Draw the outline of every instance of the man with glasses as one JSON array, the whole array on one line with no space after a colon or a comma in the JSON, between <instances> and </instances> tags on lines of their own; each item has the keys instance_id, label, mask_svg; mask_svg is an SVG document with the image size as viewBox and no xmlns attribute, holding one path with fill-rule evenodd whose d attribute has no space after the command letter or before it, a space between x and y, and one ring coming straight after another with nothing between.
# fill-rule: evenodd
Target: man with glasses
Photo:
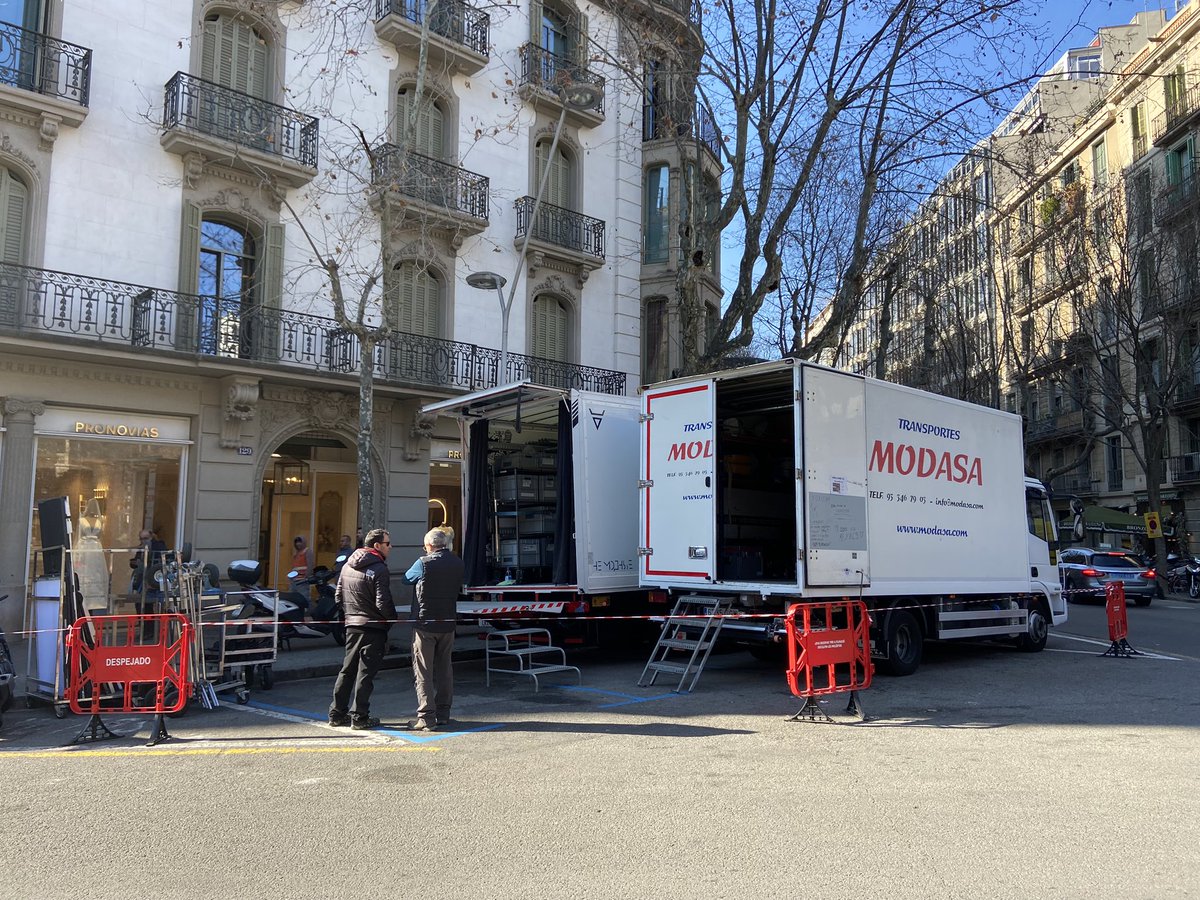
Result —
<instances>
[{"instance_id":1,"label":"man with glasses","mask_svg":"<svg viewBox=\"0 0 1200 900\"><path fill-rule=\"evenodd\" d=\"M386 648L388 632L396 619L396 611L390 589L390 575L386 561L391 549L390 535L385 529L373 529L365 536L363 548L356 549L340 571L335 592L336 602L344 609L346 637L344 662L336 681L328 721L331 726L340 727L350 725L355 731L379 727L380 719L369 715L369 704L375 676L381 665Z\"/></svg>"}]
</instances>

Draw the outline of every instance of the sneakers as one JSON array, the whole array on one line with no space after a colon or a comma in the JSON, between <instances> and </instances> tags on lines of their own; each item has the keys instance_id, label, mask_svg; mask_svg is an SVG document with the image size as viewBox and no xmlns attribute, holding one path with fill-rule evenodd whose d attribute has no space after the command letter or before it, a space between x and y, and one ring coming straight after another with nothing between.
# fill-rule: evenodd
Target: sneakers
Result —
<instances>
[{"instance_id":1,"label":"sneakers","mask_svg":"<svg viewBox=\"0 0 1200 900\"><path fill-rule=\"evenodd\" d=\"M356 718L351 723L352 730L367 730L376 728L380 726L381 720L376 717L366 717L364 718Z\"/></svg>"},{"instance_id":2,"label":"sneakers","mask_svg":"<svg viewBox=\"0 0 1200 900\"><path fill-rule=\"evenodd\" d=\"M351 725L351 717L346 714L341 714L330 712L328 719L328 724L332 727L346 727Z\"/></svg>"},{"instance_id":3,"label":"sneakers","mask_svg":"<svg viewBox=\"0 0 1200 900\"><path fill-rule=\"evenodd\" d=\"M423 732L433 731L435 727L420 719L415 719L408 722L407 726L410 731Z\"/></svg>"}]
</instances>

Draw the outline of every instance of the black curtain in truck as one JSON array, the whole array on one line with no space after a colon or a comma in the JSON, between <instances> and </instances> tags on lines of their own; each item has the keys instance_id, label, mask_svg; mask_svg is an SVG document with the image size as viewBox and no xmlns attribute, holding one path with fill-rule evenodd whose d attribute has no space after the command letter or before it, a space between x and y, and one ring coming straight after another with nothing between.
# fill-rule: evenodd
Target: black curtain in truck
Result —
<instances>
[{"instance_id":1,"label":"black curtain in truck","mask_svg":"<svg viewBox=\"0 0 1200 900\"><path fill-rule=\"evenodd\" d=\"M568 403L565 399L559 404L558 419L556 461L557 501L555 512L555 547L552 582L556 584L575 584L577 577L575 557L572 431L572 414Z\"/></svg>"},{"instance_id":2,"label":"black curtain in truck","mask_svg":"<svg viewBox=\"0 0 1200 900\"><path fill-rule=\"evenodd\" d=\"M471 585L483 584L487 577L486 554L488 535L487 527L488 511L488 421L480 419L472 423L469 430L468 459L468 504L466 515L463 554L466 582Z\"/></svg>"}]
</instances>

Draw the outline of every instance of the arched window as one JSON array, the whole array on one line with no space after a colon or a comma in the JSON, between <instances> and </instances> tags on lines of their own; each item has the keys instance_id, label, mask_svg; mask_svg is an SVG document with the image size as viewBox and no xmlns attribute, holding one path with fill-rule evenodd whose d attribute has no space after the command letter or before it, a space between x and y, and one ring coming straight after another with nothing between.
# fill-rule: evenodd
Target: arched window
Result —
<instances>
[{"instance_id":1,"label":"arched window","mask_svg":"<svg viewBox=\"0 0 1200 900\"><path fill-rule=\"evenodd\" d=\"M250 320L254 318L256 306L256 280L258 256L256 241L247 229L219 220L205 219L201 221L198 285L200 299L200 352L224 356L247 356L249 349L247 341L254 328Z\"/></svg>"},{"instance_id":2,"label":"arched window","mask_svg":"<svg viewBox=\"0 0 1200 900\"><path fill-rule=\"evenodd\" d=\"M213 13L205 18L202 40L200 77L204 79L263 100L271 100L270 46L264 31L245 21L224 13Z\"/></svg>"},{"instance_id":3,"label":"arched window","mask_svg":"<svg viewBox=\"0 0 1200 900\"><path fill-rule=\"evenodd\" d=\"M544 295L537 296L533 301L530 340L530 354L536 357L563 362L569 361L569 336L570 310L566 303L551 295Z\"/></svg>"},{"instance_id":4,"label":"arched window","mask_svg":"<svg viewBox=\"0 0 1200 900\"><path fill-rule=\"evenodd\" d=\"M401 332L432 337L440 337L442 296L441 279L427 264L409 259L395 266L385 296L393 325Z\"/></svg>"},{"instance_id":5,"label":"arched window","mask_svg":"<svg viewBox=\"0 0 1200 900\"><path fill-rule=\"evenodd\" d=\"M12 264L21 264L25 263L26 237L28 228L29 192L25 184L21 181L6 168L0 168L0 250L0 262Z\"/></svg>"},{"instance_id":6,"label":"arched window","mask_svg":"<svg viewBox=\"0 0 1200 900\"><path fill-rule=\"evenodd\" d=\"M574 209L573 179L571 159L560 144L555 150L554 157L550 159L551 138L546 138L538 141L536 148L536 177L535 188L540 182L548 164L550 169L542 197L542 202L567 209Z\"/></svg>"},{"instance_id":7,"label":"arched window","mask_svg":"<svg viewBox=\"0 0 1200 900\"><path fill-rule=\"evenodd\" d=\"M441 102L426 95L421 100L415 122L411 121L415 91L415 87L410 85L399 89L397 96L395 132L397 143L404 144L406 135L411 127L411 141L409 145L418 153L439 160L445 159L447 155L444 136L445 113Z\"/></svg>"}]
</instances>

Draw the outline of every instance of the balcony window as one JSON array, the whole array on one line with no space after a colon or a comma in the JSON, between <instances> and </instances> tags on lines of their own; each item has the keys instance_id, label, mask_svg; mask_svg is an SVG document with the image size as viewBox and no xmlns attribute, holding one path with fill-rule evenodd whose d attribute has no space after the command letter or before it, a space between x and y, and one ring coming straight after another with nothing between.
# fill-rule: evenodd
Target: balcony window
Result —
<instances>
[{"instance_id":1,"label":"balcony window","mask_svg":"<svg viewBox=\"0 0 1200 900\"><path fill-rule=\"evenodd\" d=\"M263 32L249 23L227 14L213 14L206 17L201 42L201 78L262 100L271 100L269 92L273 89L270 77L271 52L269 44Z\"/></svg>"},{"instance_id":2,"label":"balcony window","mask_svg":"<svg viewBox=\"0 0 1200 900\"><path fill-rule=\"evenodd\" d=\"M1135 161L1145 154L1147 147L1147 126L1144 102L1139 102L1130 108L1130 125L1132 160Z\"/></svg>"},{"instance_id":3,"label":"balcony window","mask_svg":"<svg viewBox=\"0 0 1200 900\"><path fill-rule=\"evenodd\" d=\"M1096 188L1105 188L1108 183L1108 166L1106 144L1102 139L1091 146L1091 152L1093 183Z\"/></svg>"},{"instance_id":4,"label":"balcony window","mask_svg":"<svg viewBox=\"0 0 1200 900\"><path fill-rule=\"evenodd\" d=\"M642 380L645 385L667 379L669 371L668 320L666 298L656 297L645 301L643 312L642 335L643 339L642 358Z\"/></svg>"},{"instance_id":5,"label":"balcony window","mask_svg":"<svg viewBox=\"0 0 1200 900\"><path fill-rule=\"evenodd\" d=\"M646 172L644 206L644 263L661 263L668 261L670 227L670 218L669 213L670 199L669 194L670 170L665 164L649 168Z\"/></svg>"},{"instance_id":6,"label":"balcony window","mask_svg":"<svg viewBox=\"0 0 1200 900\"><path fill-rule=\"evenodd\" d=\"M409 260L395 266L386 289L385 301L387 305L391 323L397 330L410 334L439 337L441 332L442 282L438 275L425 263Z\"/></svg>"},{"instance_id":7,"label":"balcony window","mask_svg":"<svg viewBox=\"0 0 1200 900\"><path fill-rule=\"evenodd\" d=\"M199 292L202 296L200 304L200 351L208 354L237 357L247 355L248 348L240 343L245 336L241 327L244 316L254 307L257 246L252 234L240 227L219 221L203 220L201 226L200 257L198 282Z\"/></svg>"},{"instance_id":8,"label":"balcony window","mask_svg":"<svg viewBox=\"0 0 1200 900\"><path fill-rule=\"evenodd\" d=\"M415 86L409 84L398 91L396 110L396 137L398 145L411 147L418 153L436 160L444 160L447 156L444 137L445 113L439 100L427 96L422 98L414 117Z\"/></svg>"},{"instance_id":9,"label":"balcony window","mask_svg":"<svg viewBox=\"0 0 1200 900\"><path fill-rule=\"evenodd\" d=\"M529 345L532 356L565 363L569 356L569 341L570 309L564 301L552 295L542 294L535 298L532 305L531 326Z\"/></svg>"},{"instance_id":10,"label":"balcony window","mask_svg":"<svg viewBox=\"0 0 1200 900\"><path fill-rule=\"evenodd\" d=\"M551 139L544 139L538 142L535 149L537 184L541 184L548 165L549 170L542 196L542 202L565 209L574 209L573 172L572 160L560 145L554 148L554 157L550 158Z\"/></svg>"},{"instance_id":11,"label":"balcony window","mask_svg":"<svg viewBox=\"0 0 1200 900\"><path fill-rule=\"evenodd\" d=\"M1108 474L1108 489L1112 491L1122 490L1124 478L1123 471L1123 455L1120 436L1114 436L1107 439L1106 444L1106 450Z\"/></svg>"}]
</instances>

